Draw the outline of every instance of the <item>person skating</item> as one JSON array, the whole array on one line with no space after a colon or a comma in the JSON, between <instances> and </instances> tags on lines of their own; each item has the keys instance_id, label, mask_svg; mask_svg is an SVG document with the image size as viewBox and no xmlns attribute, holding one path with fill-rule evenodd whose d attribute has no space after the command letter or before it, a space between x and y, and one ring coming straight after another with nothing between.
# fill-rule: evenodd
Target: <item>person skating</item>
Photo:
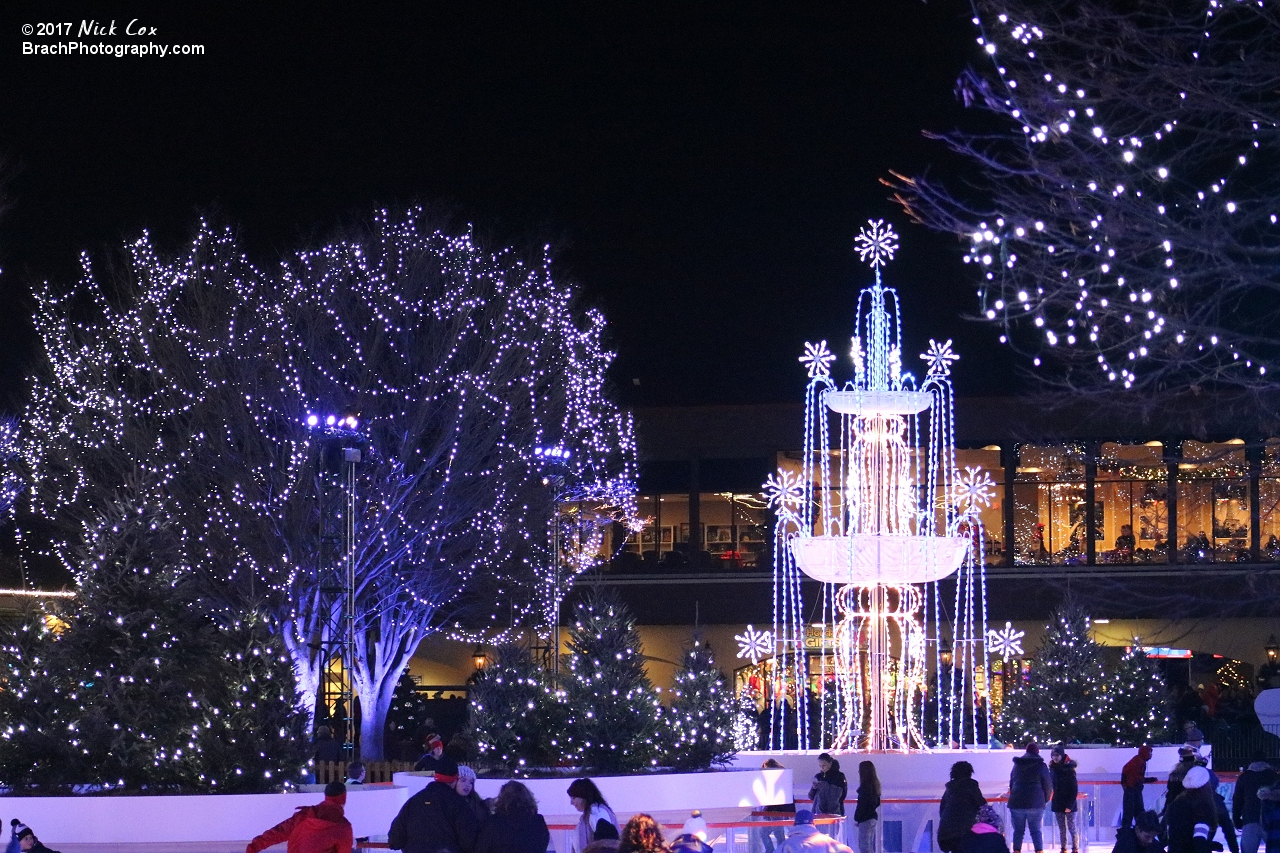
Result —
<instances>
[{"instance_id":1,"label":"person skating","mask_svg":"<svg viewBox=\"0 0 1280 853\"><path fill-rule=\"evenodd\" d=\"M1138 748L1138 753L1125 764L1122 770L1121 779L1123 802L1122 816L1120 826L1125 827L1133 826L1139 816L1146 811L1143 798L1144 783L1155 783L1157 778L1147 776L1147 764L1152 754L1152 747L1143 745Z\"/></svg>"},{"instance_id":2,"label":"person skating","mask_svg":"<svg viewBox=\"0 0 1280 853\"><path fill-rule=\"evenodd\" d=\"M293 816L255 837L246 847L246 853L255 853L282 842L287 842L287 853L350 853L354 844L352 826L345 817L346 787L342 782L330 782L324 789L324 800L317 805L299 807Z\"/></svg>"},{"instance_id":3,"label":"person skating","mask_svg":"<svg viewBox=\"0 0 1280 853\"><path fill-rule=\"evenodd\" d=\"M806 809L796 811L795 824L789 832L786 839L778 848L778 853L852 853L851 849L834 838L820 831L813 825L814 813Z\"/></svg>"},{"instance_id":4,"label":"person skating","mask_svg":"<svg viewBox=\"0 0 1280 853\"><path fill-rule=\"evenodd\" d=\"M840 769L839 762L828 753L823 752L818 759L820 772L815 775L809 794L815 813L845 815L844 803L848 792L847 779Z\"/></svg>"},{"instance_id":5,"label":"person skating","mask_svg":"<svg viewBox=\"0 0 1280 853\"><path fill-rule=\"evenodd\" d=\"M1117 829L1116 840L1112 853L1165 853L1166 845L1160 837L1161 827L1159 817L1155 811L1150 810L1140 813L1132 826L1122 826Z\"/></svg>"},{"instance_id":6,"label":"person skating","mask_svg":"<svg viewBox=\"0 0 1280 853\"><path fill-rule=\"evenodd\" d=\"M859 784L857 790L857 799L853 818L857 826L858 834L858 853L876 853L877 830L879 819L878 810L881 804L881 787L874 763L870 761L862 761L859 765Z\"/></svg>"},{"instance_id":7,"label":"person skating","mask_svg":"<svg viewBox=\"0 0 1280 853\"><path fill-rule=\"evenodd\" d=\"M993 805L985 805L978 809L970 833L961 840L957 853L1011 853L1002 831L1002 822L998 811Z\"/></svg>"},{"instance_id":8,"label":"person skating","mask_svg":"<svg viewBox=\"0 0 1280 853\"><path fill-rule=\"evenodd\" d=\"M1280 851L1280 782L1259 790L1257 794L1260 802L1260 821L1267 853L1272 853L1273 850Z\"/></svg>"},{"instance_id":9,"label":"person skating","mask_svg":"<svg viewBox=\"0 0 1280 853\"><path fill-rule=\"evenodd\" d=\"M454 788L458 775L457 765L447 758L442 758L437 765L433 781L409 798L392 822L388 835L388 844L391 849L402 850L406 853L472 853L478 835L479 825L472 810Z\"/></svg>"},{"instance_id":10,"label":"person skating","mask_svg":"<svg viewBox=\"0 0 1280 853\"><path fill-rule=\"evenodd\" d=\"M545 853L549 849L550 835L545 820L538 812L538 804L528 787L518 781L509 781L503 785L494 804L493 813L482 825L474 853Z\"/></svg>"},{"instance_id":11,"label":"person skating","mask_svg":"<svg viewBox=\"0 0 1280 853\"><path fill-rule=\"evenodd\" d=\"M58 853L49 849L41 842L30 827L14 818L11 822L11 847L15 846L24 853Z\"/></svg>"},{"instance_id":12,"label":"person skating","mask_svg":"<svg viewBox=\"0 0 1280 853\"><path fill-rule=\"evenodd\" d=\"M620 828L616 816L593 781L587 778L580 778L571 783L567 792L573 807L582 814L577 826L574 850L578 853L583 853L593 842L603 840L616 840L620 838Z\"/></svg>"},{"instance_id":13,"label":"person skating","mask_svg":"<svg viewBox=\"0 0 1280 853\"><path fill-rule=\"evenodd\" d=\"M1193 766L1186 771L1181 784L1182 790L1166 808L1166 823L1168 827L1168 853L1209 853L1213 837L1217 828L1217 813L1210 784L1210 774L1205 767Z\"/></svg>"},{"instance_id":14,"label":"person skating","mask_svg":"<svg viewBox=\"0 0 1280 853\"><path fill-rule=\"evenodd\" d=\"M1052 776L1039 752L1036 742L1028 741L1023 755L1014 758L1010 777L1008 805L1013 825L1012 853L1020 853L1025 831L1029 828L1035 853L1043 853L1042 823L1044 810L1052 794Z\"/></svg>"},{"instance_id":15,"label":"person skating","mask_svg":"<svg viewBox=\"0 0 1280 853\"><path fill-rule=\"evenodd\" d=\"M1052 788L1051 809L1055 816L1059 831L1060 846L1062 853L1066 853L1068 834L1070 837L1070 853L1078 853L1079 848L1078 835L1078 796L1077 763L1068 756L1063 746L1057 745L1051 752L1050 768Z\"/></svg>"},{"instance_id":16,"label":"person skating","mask_svg":"<svg viewBox=\"0 0 1280 853\"><path fill-rule=\"evenodd\" d=\"M1251 763L1238 777L1234 789L1232 804L1232 815L1235 825L1241 829L1240 845L1241 853L1257 853L1264 836L1261 821L1261 802L1258 797L1259 791L1280 781L1280 776L1272 766L1265 761L1259 760Z\"/></svg>"},{"instance_id":17,"label":"person skating","mask_svg":"<svg viewBox=\"0 0 1280 853\"><path fill-rule=\"evenodd\" d=\"M938 847L945 853L955 853L960 843L971 831L977 812L986 802L976 781L972 779L974 768L968 761L960 761L953 764L950 771L950 780L946 785L940 803L937 836Z\"/></svg>"}]
</instances>

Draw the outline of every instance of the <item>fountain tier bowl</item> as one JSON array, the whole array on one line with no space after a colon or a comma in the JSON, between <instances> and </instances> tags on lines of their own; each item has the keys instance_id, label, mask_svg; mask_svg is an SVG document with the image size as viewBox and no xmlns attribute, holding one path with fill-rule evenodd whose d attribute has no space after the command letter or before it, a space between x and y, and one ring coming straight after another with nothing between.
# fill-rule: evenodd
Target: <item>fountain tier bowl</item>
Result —
<instances>
[{"instance_id":1,"label":"fountain tier bowl","mask_svg":"<svg viewBox=\"0 0 1280 853\"><path fill-rule=\"evenodd\" d=\"M798 536L790 544L796 563L808 577L826 583L857 586L919 584L938 580L954 573L963 562L971 541L965 537L948 537L901 535L854 534L846 536Z\"/></svg>"}]
</instances>

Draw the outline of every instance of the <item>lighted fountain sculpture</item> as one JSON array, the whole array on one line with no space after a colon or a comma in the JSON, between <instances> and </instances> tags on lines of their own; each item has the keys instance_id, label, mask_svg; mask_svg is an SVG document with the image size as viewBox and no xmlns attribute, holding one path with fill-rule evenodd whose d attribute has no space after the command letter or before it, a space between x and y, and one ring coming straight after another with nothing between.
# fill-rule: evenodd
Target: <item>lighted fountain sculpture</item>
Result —
<instances>
[{"instance_id":1,"label":"lighted fountain sculpture","mask_svg":"<svg viewBox=\"0 0 1280 853\"><path fill-rule=\"evenodd\" d=\"M765 485L777 513L775 557L774 696L792 693L815 677L821 691L833 677L835 690L821 705L822 746L834 749L909 750L926 746L921 724L928 673L932 668L937 712L936 743L977 742L981 685L976 676L985 659L985 588L979 543L984 541L977 510L990 501L992 481L978 469L956 472L950 363L958 358L947 344L930 343L923 383L902 370L897 292L882 285L881 268L896 252L896 234L881 222L873 222L858 235L858 251L875 272L875 283L861 292L852 346L853 380L838 388L829 372L835 357L824 342L807 345L803 358L810 380L806 393L804 450L799 472L783 469ZM803 611L800 590L802 575L823 583L819 643L834 654L822 656L818 672L808 672L806 638L812 614ZM809 744L808 713L794 714L797 742ZM957 574L955 594L943 608L939 580ZM954 658L944 663L940 641L949 632Z\"/></svg>"}]
</instances>

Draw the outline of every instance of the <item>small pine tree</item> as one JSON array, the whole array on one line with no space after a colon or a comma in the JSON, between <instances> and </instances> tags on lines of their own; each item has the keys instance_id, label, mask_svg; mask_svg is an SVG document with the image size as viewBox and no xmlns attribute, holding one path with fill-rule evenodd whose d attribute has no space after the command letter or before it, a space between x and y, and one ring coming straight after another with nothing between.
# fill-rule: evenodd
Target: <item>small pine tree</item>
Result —
<instances>
[{"instance_id":1,"label":"small pine tree","mask_svg":"<svg viewBox=\"0 0 1280 853\"><path fill-rule=\"evenodd\" d=\"M715 662L711 647L695 634L691 646L685 650L682 669L675 676L670 707L666 716L668 762L679 768L701 769L726 762L737 750L734 738L735 721L739 715L739 707Z\"/></svg>"},{"instance_id":2,"label":"small pine tree","mask_svg":"<svg viewBox=\"0 0 1280 853\"><path fill-rule=\"evenodd\" d=\"M735 751L747 751L761 749L757 702L745 690L735 704L735 710L732 734L732 743Z\"/></svg>"},{"instance_id":3,"label":"small pine tree","mask_svg":"<svg viewBox=\"0 0 1280 853\"><path fill-rule=\"evenodd\" d=\"M1089 742L1107 734L1105 721L1107 680L1103 669L1101 650L1089 635L1089 620L1083 609L1070 601L1055 612L1043 643L1033 656L1027 679L1016 684L1008 691L996 728L997 734L1006 742L1019 743L1030 738L1042 743Z\"/></svg>"},{"instance_id":4,"label":"small pine tree","mask_svg":"<svg viewBox=\"0 0 1280 853\"><path fill-rule=\"evenodd\" d=\"M527 649L516 645L504 645L497 648L494 661L476 680L469 694L471 735L483 765L515 775L526 775L531 768L555 765L561 757L562 728L565 711L559 692L548 682L547 672L535 662Z\"/></svg>"},{"instance_id":5,"label":"small pine tree","mask_svg":"<svg viewBox=\"0 0 1280 853\"><path fill-rule=\"evenodd\" d=\"M1167 692L1161 675L1155 663L1136 645L1127 648L1113 677L1107 696L1106 718L1115 744L1136 746L1168 738L1170 724L1167 702Z\"/></svg>"},{"instance_id":6,"label":"small pine tree","mask_svg":"<svg viewBox=\"0 0 1280 853\"><path fill-rule=\"evenodd\" d=\"M418 685L409 673L405 671L397 682L387 714L386 753L403 761L417 761L422 755L422 736L430 716L426 699L418 689Z\"/></svg>"},{"instance_id":7,"label":"small pine tree","mask_svg":"<svg viewBox=\"0 0 1280 853\"><path fill-rule=\"evenodd\" d=\"M658 752L656 737L663 712L658 693L645 674L642 650L632 615L611 592L596 589L576 607L573 625L570 629L563 688L567 707L565 736L570 755L584 767L603 772L624 771L656 765Z\"/></svg>"}]
</instances>

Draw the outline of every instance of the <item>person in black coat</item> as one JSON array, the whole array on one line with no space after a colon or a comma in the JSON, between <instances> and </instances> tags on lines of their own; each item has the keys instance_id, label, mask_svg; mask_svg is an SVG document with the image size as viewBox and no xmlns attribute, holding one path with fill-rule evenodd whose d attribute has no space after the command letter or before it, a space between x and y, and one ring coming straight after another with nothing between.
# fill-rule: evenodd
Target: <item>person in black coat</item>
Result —
<instances>
[{"instance_id":1,"label":"person in black coat","mask_svg":"<svg viewBox=\"0 0 1280 853\"><path fill-rule=\"evenodd\" d=\"M1218 827L1216 806L1211 788L1209 771L1203 767L1196 766L1188 770L1182 783L1183 789L1171 804L1167 804L1165 815L1168 828L1169 853L1210 853L1212 840Z\"/></svg>"},{"instance_id":2,"label":"person in black coat","mask_svg":"<svg viewBox=\"0 0 1280 853\"><path fill-rule=\"evenodd\" d=\"M453 788L458 772L456 764L446 758L440 760L436 768L434 781L408 799L392 822L388 835L388 847L407 853L473 853L479 829L475 815L464 799Z\"/></svg>"},{"instance_id":3,"label":"person in black coat","mask_svg":"<svg viewBox=\"0 0 1280 853\"><path fill-rule=\"evenodd\" d=\"M937 836L938 847L946 853L956 853L960 843L971 831L977 811L987 803L978 785L972 778L974 768L967 760L954 763L950 773L951 778L945 787L941 800Z\"/></svg>"},{"instance_id":4,"label":"person in black coat","mask_svg":"<svg viewBox=\"0 0 1280 853\"><path fill-rule=\"evenodd\" d=\"M517 781L510 781L502 785L491 816L485 822L481 829L473 853L546 853L550 843L550 834L544 818L539 814L536 800L528 787Z\"/></svg>"},{"instance_id":5,"label":"person in black coat","mask_svg":"<svg viewBox=\"0 0 1280 853\"><path fill-rule=\"evenodd\" d=\"M877 846L878 810L881 803L881 787L874 763L870 761L862 761L859 765L859 785L857 789L857 800L853 818L858 828L858 853L875 853Z\"/></svg>"},{"instance_id":6,"label":"person in black coat","mask_svg":"<svg viewBox=\"0 0 1280 853\"><path fill-rule=\"evenodd\" d=\"M818 758L820 772L815 775L809 794L813 802L813 810L815 814L826 814L845 815L844 801L847 797L848 787L845 775L841 772L839 763L833 756L824 752Z\"/></svg>"},{"instance_id":7,"label":"person in black coat","mask_svg":"<svg viewBox=\"0 0 1280 853\"><path fill-rule=\"evenodd\" d=\"M1242 853L1257 853L1264 836L1261 824L1261 803L1257 792L1280 781L1280 776L1271 765L1264 761L1259 760L1251 763L1237 778L1232 801L1232 814L1234 825L1241 829L1241 839L1240 844Z\"/></svg>"},{"instance_id":8,"label":"person in black coat","mask_svg":"<svg viewBox=\"0 0 1280 853\"><path fill-rule=\"evenodd\" d=\"M970 832L961 839L956 853L1010 853L1008 846L1002 833L1002 822L998 811L994 806L984 805L978 809Z\"/></svg>"},{"instance_id":9,"label":"person in black coat","mask_svg":"<svg viewBox=\"0 0 1280 853\"><path fill-rule=\"evenodd\" d=\"M1061 848L1065 851L1067 847L1067 839L1069 834L1072 853L1078 853L1078 811L1077 798L1078 792L1077 763L1067 755L1064 746L1058 745L1052 750L1049 768L1051 776L1052 790L1051 809L1057 821Z\"/></svg>"},{"instance_id":10,"label":"person in black coat","mask_svg":"<svg viewBox=\"0 0 1280 853\"><path fill-rule=\"evenodd\" d=\"M1013 835L1011 849L1016 853L1020 853L1024 834L1029 829L1035 853L1044 853L1042 829L1043 813L1052 793L1052 780L1050 772L1039 752L1039 746L1033 741L1028 741L1024 755L1014 758L1010 778L1008 807L1011 818Z\"/></svg>"}]
</instances>

